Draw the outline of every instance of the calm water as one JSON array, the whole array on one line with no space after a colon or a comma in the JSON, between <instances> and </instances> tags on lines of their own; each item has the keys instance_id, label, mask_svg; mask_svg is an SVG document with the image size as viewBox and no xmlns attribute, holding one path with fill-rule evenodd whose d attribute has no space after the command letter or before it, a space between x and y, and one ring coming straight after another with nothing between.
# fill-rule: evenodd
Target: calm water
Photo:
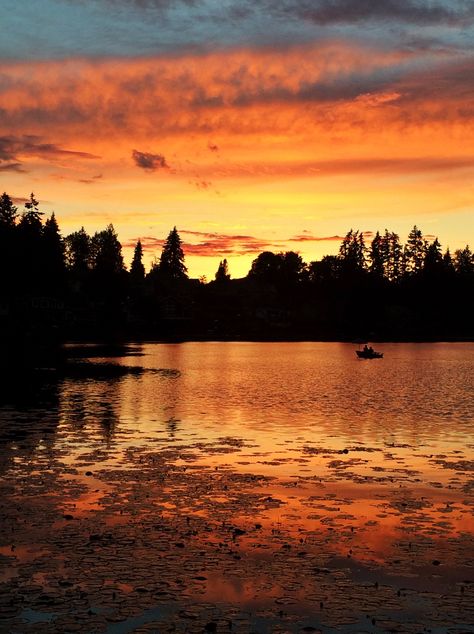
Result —
<instances>
[{"instance_id":1,"label":"calm water","mask_svg":"<svg viewBox=\"0 0 474 634\"><path fill-rule=\"evenodd\" d=\"M2 510L4 514L0 560L6 609L5 631L81 631L85 632L180 631L269 631L416 632L428 625L433 632L474 632L474 541L474 344L380 344L384 360L357 360L353 345L317 343L189 343L136 345L128 356L93 360L145 369L118 377L52 378L28 406L5 405L0 409Z\"/></svg>"}]
</instances>

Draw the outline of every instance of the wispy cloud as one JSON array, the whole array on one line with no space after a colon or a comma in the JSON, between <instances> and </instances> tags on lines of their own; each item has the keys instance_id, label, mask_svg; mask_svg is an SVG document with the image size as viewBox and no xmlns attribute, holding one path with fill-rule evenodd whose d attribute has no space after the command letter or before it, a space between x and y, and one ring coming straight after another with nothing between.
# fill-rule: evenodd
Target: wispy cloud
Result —
<instances>
[{"instance_id":1,"label":"wispy cloud","mask_svg":"<svg viewBox=\"0 0 474 634\"><path fill-rule=\"evenodd\" d=\"M183 241L183 249L186 255L213 257L244 255L257 255L263 251L268 250L277 252L287 250L286 245L290 242L321 242L342 241L342 237L337 235L333 236L316 236L308 232L285 239L266 240L255 236L244 234L231 234L215 232L205 232L186 229L180 229L179 234L186 237ZM140 238L144 252L155 253L162 248L165 240L150 236L141 236L128 241L124 246L133 247Z\"/></svg>"},{"instance_id":2,"label":"wispy cloud","mask_svg":"<svg viewBox=\"0 0 474 634\"><path fill-rule=\"evenodd\" d=\"M41 137L34 135L27 135L15 136L10 135L6 136L0 136L0 172L10 172L25 173L29 171L25 166L25 160L32 157L50 161L61 160L65 158L84 159L98 159L101 157L85 152L65 149L54 143L47 143L42 141Z\"/></svg>"},{"instance_id":3,"label":"wispy cloud","mask_svg":"<svg viewBox=\"0 0 474 634\"><path fill-rule=\"evenodd\" d=\"M303 232L302 234L296 235L290 238L289 237L289 242L323 242L340 241L344 238L338 235L328 236L316 236L307 232Z\"/></svg>"},{"instance_id":4,"label":"wispy cloud","mask_svg":"<svg viewBox=\"0 0 474 634\"><path fill-rule=\"evenodd\" d=\"M46 143L42 141L41 137L34 135L22 135L20 136L4 136L0 137L0 160L8 160L13 159L17 156L30 156L52 158L74 157L84 159L98 159L101 157L87 152L65 149L54 143Z\"/></svg>"},{"instance_id":5,"label":"wispy cloud","mask_svg":"<svg viewBox=\"0 0 474 634\"><path fill-rule=\"evenodd\" d=\"M184 229L179 230L180 235L194 238L194 240L183 240L183 249L186 255L210 257L217 257L229 255L250 255L257 254L266 249L279 249L283 243L282 241L269 241L248 235L219 233L215 232L203 232ZM145 252L155 253L164 245L164 240L156 238L152 236L141 236L140 239ZM133 246L139 238L135 238L127 242L124 246Z\"/></svg>"},{"instance_id":6,"label":"wispy cloud","mask_svg":"<svg viewBox=\"0 0 474 634\"><path fill-rule=\"evenodd\" d=\"M28 171L23 168L21 163L18 162L14 163L3 163L0 158L0 171L3 172L12 172L25 173Z\"/></svg>"},{"instance_id":7,"label":"wispy cloud","mask_svg":"<svg viewBox=\"0 0 474 634\"><path fill-rule=\"evenodd\" d=\"M78 182L85 184L95 184L102 179L103 179L103 174L98 174L88 178L86 178L78 179Z\"/></svg>"}]
</instances>

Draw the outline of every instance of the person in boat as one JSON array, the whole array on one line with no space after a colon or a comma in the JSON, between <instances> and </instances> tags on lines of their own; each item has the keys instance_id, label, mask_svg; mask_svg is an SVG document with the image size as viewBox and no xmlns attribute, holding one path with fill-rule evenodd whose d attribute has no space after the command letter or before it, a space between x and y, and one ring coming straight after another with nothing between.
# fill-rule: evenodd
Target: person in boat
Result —
<instances>
[{"instance_id":1,"label":"person in boat","mask_svg":"<svg viewBox=\"0 0 474 634\"><path fill-rule=\"evenodd\" d=\"M363 349L363 352L366 353L372 354L374 353L374 349L370 346L366 346L368 345L366 343Z\"/></svg>"}]
</instances>

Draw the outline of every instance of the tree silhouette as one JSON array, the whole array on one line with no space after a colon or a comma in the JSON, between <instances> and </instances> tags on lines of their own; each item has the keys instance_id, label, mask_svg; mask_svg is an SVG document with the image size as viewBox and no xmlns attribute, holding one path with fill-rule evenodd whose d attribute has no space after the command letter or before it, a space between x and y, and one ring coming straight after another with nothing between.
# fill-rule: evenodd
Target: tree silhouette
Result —
<instances>
[{"instance_id":1,"label":"tree silhouette","mask_svg":"<svg viewBox=\"0 0 474 634\"><path fill-rule=\"evenodd\" d=\"M17 211L17 207L13 203L9 195L5 191L0 198L0 227L7 227L12 228L16 225Z\"/></svg>"},{"instance_id":2,"label":"tree silhouette","mask_svg":"<svg viewBox=\"0 0 474 634\"><path fill-rule=\"evenodd\" d=\"M371 243L370 250L370 266L369 268L372 274L379 278L384 277L386 270L388 256L385 239L381 237L379 231L377 231Z\"/></svg>"},{"instance_id":3,"label":"tree silhouette","mask_svg":"<svg viewBox=\"0 0 474 634\"><path fill-rule=\"evenodd\" d=\"M474 275L474 257L468 245L464 249L456 250L455 253L454 264L456 272L464 276Z\"/></svg>"},{"instance_id":4,"label":"tree silhouette","mask_svg":"<svg viewBox=\"0 0 474 634\"><path fill-rule=\"evenodd\" d=\"M163 247L159 263L159 273L162 278L170 280L180 280L187 279L187 269L184 263L184 253L182 247L182 241L175 226L170 232Z\"/></svg>"},{"instance_id":5,"label":"tree silhouette","mask_svg":"<svg viewBox=\"0 0 474 634\"><path fill-rule=\"evenodd\" d=\"M421 272L425 259L427 249L427 245L426 241L423 237L421 230L415 225L408 235L408 237L403 254L404 258L404 272L408 274L417 274Z\"/></svg>"},{"instance_id":6,"label":"tree silhouette","mask_svg":"<svg viewBox=\"0 0 474 634\"><path fill-rule=\"evenodd\" d=\"M59 231L59 227L54 212L49 219L45 222L42 235L43 241L43 270L44 288L50 293L58 296L62 292L65 279L65 272L66 268L65 261L65 253L64 244Z\"/></svg>"},{"instance_id":7,"label":"tree silhouette","mask_svg":"<svg viewBox=\"0 0 474 634\"><path fill-rule=\"evenodd\" d=\"M385 263L385 273L388 280L392 281L396 281L400 278L402 263L402 247L400 243L399 235L394 232L390 232L385 228L384 237L384 242L385 244L384 249L386 262Z\"/></svg>"},{"instance_id":8,"label":"tree silhouette","mask_svg":"<svg viewBox=\"0 0 474 634\"><path fill-rule=\"evenodd\" d=\"M41 225L41 217L43 214L43 212L39 211L39 202L35 198L34 193L31 193L29 200L25 204L25 211L22 217L22 221L26 224L33 226L36 225L37 227Z\"/></svg>"},{"instance_id":9,"label":"tree silhouette","mask_svg":"<svg viewBox=\"0 0 474 634\"><path fill-rule=\"evenodd\" d=\"M24 350L29 349L34 339L55 338L62 324L59 314L64 303L68 311L68 337L146 336L173 339L186 337L348 339L374 332L381 338L408 339L472 338L474 334L472 319L474 308L474 257L469 245L451 255L448 248L443 255L438 238L428 244L418 226L413 227L403 247L397 234L386 229L383 234L377 231L366 250L362 231L351 229L342 241L338 255L327 255L307 266L298 253L292 251L276 253L265 251L256 257L247 276L241 279L230 279L227 260L221 260L213 282L188 279L180 237L175 226L169 234L159 259L146 277L142 261L143 249L140 239L136 244L129 275L125 269L120 241L112 224L90 237L83 227L63 239L54 213L45 222L34 194L30 196L20 217L9 195L4 192L0 201L0 328L24 341ZM47 300L59 297L63 302Z\"/></svg>"},{"instance_id":10,"label":"tree silhouette","mask_svg":"<svg viewBox=\"0 0 474 634\"><path fill-rule=\"evenodd\" d=\"M228 271L228 266L227 259L220 260L219 266L216 272L215 277L215 281L219 283L224 283L229 281L231 276Z\"/></svg>"},{"instance_id":11,"label":"tree silhouette","mask_svg":"<svg viewBox=\"0 0 474 634\"><path fill-rule=\"evenodd\" d=\"M95 233L91 241L92 269L96 272L102 274L118 274L124 271L124 266L122 252L122 248L115 230L112 224L109 224L106 229Z\"/></svg>"},{"instance_id":12,"label":"tree silhouette","mask_svg":"<svg viewBox=\"0 0 474 634\"><path fill-rule=\"evenodd\" d=\"M326 255L319 261L312 261L308 267L309 279L310 282L318 284L326 285L334 283L338 279L340 272L340 261L338 256L330 255Z\"/></svg>"},{"instance_id":13,"label":"tree silhouette","mask_svg":"<svg viewBox=\"0 0 474 634\"><path fill-rule=\"evenodd\" d=\"M366 264L365 251L366 251L364 239L362 232L351 229L346 235L341 244L339 251L339 255L341 263L341 272L344 277L350 278L355 275L359 275L364 271Z\"/></svg>"},{"instance_id":14,"label":"tree silhouette","mask_svg":"<svg viewBox=\"0 0 474 634\"><path fill-rule=\"evenodd\" d=\"M17 285L18 263L18 257L16 227L17 209L8 194L5 191L0 198L0 292L10 295Z\"/></svg>"},{"instance_id":15,"label":"tree silhouette","mask_svg":"<svg viewBox=\"0 0 474 634\"><path fill-rule=\"evenodd\" d=\"M258 255L256 259L253 260L248 276L260 283L267 284L275 284L278 279L281 267L281 255L268 251L264 251Z\"/></svg>"},{"instance_id":16,"label":"tree silhouette","mask_svg":"<svg viewBox=\"0 0 474 634\"><path fill-rule=\"evenodd\" d=\"M68 235L65 239L65 250L67 267L73 272L76 277L82 278L87 274L90 269L91 263L91 239L83 227L79 230Z\"/></svg>"},{"instance_id":17,"label":"tree silhouette","mask_svg":"<svg viewBox=\"0 0 474 634\"><path fill-rule=\"evenodd\" d=\"M134 283L139 283L143 282L145 275L145 271L143 263L142 264L143 250L142 245L140 240L138 240L134 250L134 254L133 259L131 264L130 273L132 279Z\"/></svg>"},{"instance_id":18,"label":"tree silhouette","mask_svg":"<svg viewBox=\"0 0 474 634\"><path fill-rule=\"evenodd\" d=\"M29 292L33 291L37 294L41 292L42 272L42 262L43 250L42 235L43 229L41 217L44 213L39 211L39 204L32 193L29 199L25 204L25 210L22 214L18 226L18 245L21 249L22 255L18 263L19 283L21 288L25 291Z\"/></svg>"},{"instance_id":19,"label":"tree silhouette","mask_svg":"<svg viewBox=\"0 0 474 634\"><path fill-rule=\"evenodd\" d=\"M443 257L440 244L437 237L432 243L427 246L424 259L423 270L424 274L432 277L440 274L444 271Z\"/></svg>"}]
</instances>

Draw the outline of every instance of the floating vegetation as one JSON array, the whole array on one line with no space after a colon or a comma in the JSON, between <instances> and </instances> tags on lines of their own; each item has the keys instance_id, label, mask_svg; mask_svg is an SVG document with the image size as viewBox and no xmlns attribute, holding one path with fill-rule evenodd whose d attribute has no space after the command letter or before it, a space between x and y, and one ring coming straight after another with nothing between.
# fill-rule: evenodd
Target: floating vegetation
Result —
<instances>
[{"instance_id":1,"label":"floating vegetation","mask_svg":"<svg viewBox=\"0 0 474 634\"><path fill-rule=\"evenodd\" d=\"M187 374L150 367L137 373L122 365L123 375L114 375L116 364L76 361L74 365L96 366L89 382L65 376L57 400L32 410L3 409L1 431L5 449L0 457L0 632L71 632L121 634L129 632L254 632L333 633L381 632L462 634L473 630L474 612L473 466L469 449L459 442L425 448L409 438L387 442L386 434L368 434L358 442L330 433L297 434L289 427L262 433L238 422L234 425L175 405ZM142 382L149 382L148 409L141 411Z\"/></svg>"}]
</instances>

